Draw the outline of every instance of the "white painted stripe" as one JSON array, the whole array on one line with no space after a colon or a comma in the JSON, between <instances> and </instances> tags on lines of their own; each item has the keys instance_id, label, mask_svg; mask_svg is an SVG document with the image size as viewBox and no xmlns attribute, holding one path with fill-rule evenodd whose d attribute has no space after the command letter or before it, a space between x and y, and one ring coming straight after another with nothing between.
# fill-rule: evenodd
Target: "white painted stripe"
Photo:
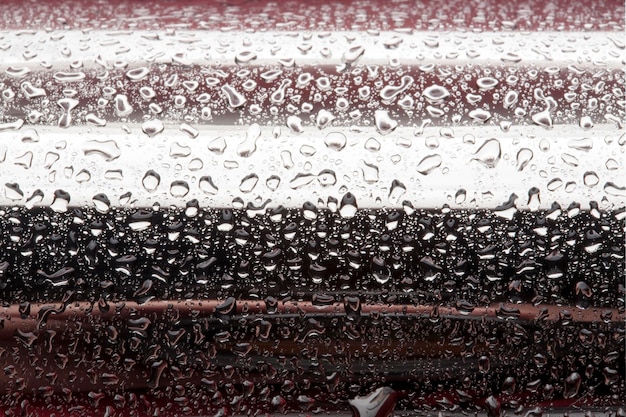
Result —
<instances>
[{"instance_id":1,"label":"white painted stripe","mask_svg":"<svg viewBox=\"0 0 626 417\"><path fill-rule=\"evenodd\" d=\"M370 65L424 65L428 64L465 65L533 65L542 67L574 65L581 68L588 67L616 69L622 67L625 61L624 40L621 34L614 32L429 32L424 31L384 32L375 33L360 31L326 32L297 32L275 31L253 32L222 32L195 30L141 31L116 32L109 31L70 30L66 31L0 31L0 71L12 67L45 70L68 70L72 63L82 62L84 69L95 65L139 67L152 63L176 63L202 65L235 65L235 57L243 51L256 58L249 64L264 65L294 62L298 65L341 65L351 49L361 46L364 52L358 62Z\"/></svg>"},{"instance_id":2,"label":"white painted stripe","mask_svg":"<svg viewBox=\"0 0 626 417\"><path fill-rule=\"evenodd\" d=\"M611 125L596 125L591 131L583 132L578 126L558 125L549 130L536 126L514 126L506 133L493 126L442 128L428 126L418 136L413 128L403 127L384 137L373 128L305 128L302 134L293 134L283 125L279 138L273 137L274 127L262 127L255 151L246 157L240 155L245 149L247 127L198 125L199 135L195 139L180 131L178 125L167 124L164 132L151 139L143 133L140 125L123 126L111 123L102 128L80 127L61 128L49 126L38 127L38 143L25 141L32 132L25 128L0 133L0 205L23 205L35 190L40 189L45 196L41 204L51 204L55 190L62 189L71 194L71 205L91 205L94 194L105 193L114 205L120 205L120 195L132 192L132 204L137 206L166 205L184 206L186 201L195 198L205 207L237 206L235 199L259 204L271 199L271 206L301 207L304 202L326 202L330 196L340 199L348 190L354 194L360 207L400 207L403 200L411 201L415 207L439 208L445 203L454 208L493 208L505 202L513 192L518 194L518 208L527 208L529 189L536 187L540 190L541 208L549 208L554 200L565 208L574 201L585 206L591 200L599 201L601 209L625 205L624 192L604 191L603 185L611 182L624 187L624 157L623 134ZM496 137L501 147L501 158L494 169L477 162L475 154L485 142ZM160 174L160 185L150 193L141 184L148 169ZM185 181L189 186L189 193L182 199L169 192L173 181ZM200 179L210 175L219 190L214 196L200 190ZM419 173L416 166L422 159L436 155L432 161L436 166L427 176ZM326 146L329 133L346 140L346 147L339 152ZM336 184L323 187L316 175L325 170L335 171ZM389 199L390 187L395 179L406 185L406 194ZM240 188L243 178L253 174L258 176L258 183L248 192ZM524 147L532 152L532 158L521 171L517 156ZM210 142L222 137L226 146L222 155L208 149ZM297 174L311 175L310 182L298 188L293 187ZM22 199L6 187L4 183L17 183L24 194ZM585 172L597 173L597 184L584 185ZM455 193L464 188L468 194L464 201L455 202ZM90 150L108 148L112 153L110 159ZM274 192L269 187L271 175L281 179ZM550 191L548 184L556 178L560 179L560 187ZM286 165L280 156L291 154L293 166ZM86 178L84 171L89 172L90 180L79 183L80 178ZM591 150L580 150L584 144L591 144ZM606 163L611 158L617 166ZM380 150L373 150L377 142Z\"/></svg>"}]
</instances>

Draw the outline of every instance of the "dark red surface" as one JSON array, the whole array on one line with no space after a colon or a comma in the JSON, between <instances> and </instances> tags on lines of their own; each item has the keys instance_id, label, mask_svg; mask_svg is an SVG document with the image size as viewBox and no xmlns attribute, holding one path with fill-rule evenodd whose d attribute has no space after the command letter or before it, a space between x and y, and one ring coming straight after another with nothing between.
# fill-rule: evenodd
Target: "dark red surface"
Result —
<instances>
[{"instance_id":1,"label":"dark red surface","mask_svg":"<svg viewBox=\"0 0 626 417\"><path fill-rule=\"evenodd\" d=\"M598 1L571 1L565 0L543 1L503 1L493 0L475 1L457 0L445 1L441 0L431 1L342 0L325 2L249 0L181 0L131 1L127 0L95 1L72 1L4 0L0 14L0 29L23 30L58 29L77 29L154 30L158 29L259 30L301 31L382 30L404 29L421 31L430 30L535 31L622 31L624 27L624 3L618 0Z\"/></svg>"}]
</instances>

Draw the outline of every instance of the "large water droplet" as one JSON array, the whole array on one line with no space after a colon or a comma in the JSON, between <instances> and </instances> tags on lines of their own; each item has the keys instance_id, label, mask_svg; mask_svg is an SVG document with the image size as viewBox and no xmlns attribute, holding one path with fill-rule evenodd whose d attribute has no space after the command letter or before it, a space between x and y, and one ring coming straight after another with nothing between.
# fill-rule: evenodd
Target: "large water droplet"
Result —
<instances>
[{"instance_id":1,"label":"large water droplet","mask_svg":"<svg viewBox=\"0 0 626 417\"><path fill-rule=\"evenodd\" d=\"M252 191L255 187L258 182L259 178L256 174L252 173L243 178L239 186L239 190L244 193L248 193Z\"/></svg>"},{"instance_id":2,"label":"large water droplet","mask_svg":"<svg viewBox=\"0 0 626 417\"><path fill-rule=\"evenodd\" d=\"M150 71L148 67L140 67L138 68L132 69L128 71L127 71L126 75L129 79L129 80L133 82L137 82L142 80L146 78Z\"/></svg>"},{"instance_id":3,"label":"large water droplet","mask_svg":"<svg viewBox=\"0 0 626 417\"><path fill-rule=\"evenodd\" d=\"M420 174L425 175L429 174L441 165L443 160L440 154L433 154L425 157L420 161L416 167L416 169Z\"/></svg>"},{"instance_id":4,"label":"large water droplet","mask_svg":"<svg viewBox=\"0 0 626 417\"><path fill-rule=\"evenodd\" d=\"M358 208L356 198L352 193L348 192L342 198L340 205L339 212L342 217L347 218L352 218L356 213Z\"/></svg>"},{"instance_id":5,"label":"large water droplet","mask_svg":"<svg viewBox=\"0 0 626 417\"><path fill-rule=\"evenodd\" d=\"M142 185L148 192L152 192L156 190L160 183L160 175L153 170L148 170L145 174L142 180Z\"/></svg>"},{"instance_id":6,"label":"large water droplet","mask_svg":"<svg viewBox=\"0 0 626 417\"><path fill-rule=\"evenodd\" d=\"M83 152L85 156L93 155L97 155L102 157L108 162L112 161L120 157L121 151L116 142L112 140L89 140L84 143L83 148Z\"/></svg>"},{"instance_id":7,"label":"large water droplet","mask_svg":"<svg viewBox=\"0 0 626 417\"><path fill-rule=\"evenodd\" d=\"M426 100L432 104L439 104L441 103L450 96L450 92L444 87L439 85L433 85L428 87L423 91L423 95L426 99Z\"/></svg>"},{"instance_id":8,"label":"large water droplet","mask_svg":"<svg viewBox=\"0 0 626 417\"><path fill-rule=\"evenodd\" d=\"M171 183L170 188L170 193L173 197L180 198L181 198L187 195L189 191L189 186L186 181L180 180L176 180Z\"/></svg>"},{"instance_id":9,"label":"large water droplet","mask_svg":"<svg viewBox=\"0 0 626 417\"><path fill-rule=\"evenodd\" d=\"M111 203L109 199L106 194L102 193L101 193L94 195L92 199L94 205L97 211L101 213L108 213L110 209L111 205Z\"/></svg>"},{"instance_id":10,"label":"large water droplet","mask_svg":"<svg viewBox=\"0 0 626 417\"><path fill-rule=\"evenodd\" d=\"M152 138L163 132L164 126L161 121L157 119L153 119L145 122L142 125L142 131L147 135Z\"/></svg>"},{"instance_id":11,"label":"large water droplet","mask_svg":"<svg viewBox=\"0 0 626 417\"><path fill-rule=\"evenodd\" d=\"M247 100L244 95L235 90L230 84L224 84L221 89L227 101L229 107L234 109L239 107L245 104Z\"/></svg>"},{"instance_id":12,"label":"large water droplet","mask_svg":"<svg viewBox=\"0 0 626 417\"><path fill-rule=\"evenodd\" d=\"M68 192L59 189L54 192L53 200L50 206L54 211L59 212L66 212L70 201L70 195Z\"/></svg>"},{"instance_id":13,"label":"large water droplet","mask_svg":"<svg viewBox=\"0 0 626 417\"><path fill-rule=\"evenodd\" d=\"M122 94L120 94L115 97L114 106L116 114L120 117L124 117L129 115L133 112L133 108L129 102L128 97Z\"/></svg>"},{"instance_id":14,"label":"large water droplet","mask_svg":"<svg viewBox=\"0 0 626 417\"><path fill-rule=\"evenodd\" d=\"M467 193L465 189L459 189L455 194L455 203L457 204L461 204L465 202Z\"/></svg>"},{"instance_id":15,"label":"large water droplet","mask_svg":"<svg viewBox=\"0 0 626 417\"><path fill-rule=\"evenodd\" d=\"M336 117L333 114L328 111L324 109L321 109L318 113L316 119L316 126L320 129L322 129L328 127Z\"/></svg>"},{"instance_id":16,"label":"large water droplet","mask_svg":"<svg viewBox=\"0 0 626 417\"><path fill-rule=\"evenodd\" d=\"M589 187L593 187L599 183L599 178L597 174L593 171L588 171L584 173L583 177L583 181L585 185Z\"/></svg>"},{"instance_id":17,"label":"large water droplet","mask_svg":"<svg viewBox=\"0 0 626 417\"><path fill-rule=\"evenodd\" d=\"M210 176L204 176L199 179L199 186L200 190L206 194L212 195L216 195L218 193L218 189L217 187Z\"/></svg>"},{"instance_id":18,"label":"large water droplet","mask_svg":"<svg viewBox=\"0 0 626 417\"><path fill-rule=\"evenodd\" d=\"M564 382L563 393L564 398L568 399L573 398L577 395L582 381L582 378L579 373L573 372L566 378Z\"/></svg>"},{"instance_id":19,"label":"large water droplet","mask_svg":"<svg viewBox=\"0 0 626 417\"><path fill-rule=\"evenodd\" d=\"M253 154L256 150L256 144L261 135L261 129L259 125L255 123L250 126L246 132L246 136L245 140L238 145L237 150L237 154L241 157L248 157Z\"/></svg>"},{"instance_id":20,"label":"large water droplet","mask_svg":"<svg viewBox=\"0 0 626 417\"><path fill-rule=\"evenodd\" d=\"M488 168L495 168L500 160L501 156L501 147L500 143L497 139L493 138L485 141L477 151L472 159L479 162L483 165Z\"/></svg>"},{"instance_id":21,"label":"large water droplet","mask_svg":"<svg viewBox=\"0 0 626 417\"><path fill-rule=\"evenodd\" d=\"M494 88L498 85L498 80L492 77L482 77L477 80L477 85L479 89L479 90L484 91L490 90Z\"/></svg>"},{"instance_id":22,"label":"large water droplet","mask_svg":"<svg viewBox=\"0 0 626 417\"><path fill-rule=\"evenodd\" d=\"M390 101L396 98L397 96L405 91L413 84L414 80L411 76L406 75L401 78L401 84L398 86L390 85L386 86L381 90L380 95L381 98L386 101Z\"/></svg>"},{"instance_id":23,"label":"large water droplet","mask_svg":"<svg viewBox=\"0 0 626 417\"><path fill-rule=\"evenodd\" d=\"M400 202L400 200L407 191L406 187L403 183L396 179L394 179L391 185L389 194L388 199L391 204L396 205Z\"/></svg>"},{"instance_id":24,"label":"large water droplet","mask_svg":"<svg viewBox=\"0 0 626 417\"><path fill-rule=\"evenodd\" d=\"M336 151L340 151L345 148L347 141L346 137L343 133L339 132L330 132L326 137L324 141L325 145L330 149Z\"/></svg>"},{"instance_id":25,"label":"large water droplet","mask_svg":"<svg viewBox=\"0 0 626 417\"><path fill-rule=\"evenodd\" d=\"M361 159L360 163L363 179L366 183L371 184L378 182L379 178L379 169L376 165L368 163L362 160Z\"/></svg>"},{"instance_id":26,"label":"large water droplet","mask_svg":"<svg viewBox=\"0 0 626 417\"><path fill-rule=\"evenodd\" d=\"M622 186L618 186L618 185L612 182L606 182L604 185L604 191L609 195L621 197L626 197L626 187Z\"/></svg>"},{"instance_id":27,"label":"large water droplet","mask_svg":"<svg viewBox=\"0 0 626 417\"><path fill-rule=\"evenodd\" d=\"M352 64L356 62L364 53L365 52L365 48L363 46L359 45L354 45L344 52L342 56L342 61L347 64Z\"/></svg>"},{"instance_id":28,"label":"large water droplet","mask_svg":"<svg viewBox=\"0 0 626 417\"><path fill-rule=\"evenodd\" d=\"M524 169L532 159L534 154L533 154L532 150L531 150L527 148L522 148L517 154L517 170L520 171L524 170Z\"/></svg>"},{"instance_id":29,"label":"large water droplet","mask_svg":"<svg viewBox=\"0 0 626 417\"><path fill-rule=\"evenodd\" d=\"M392 132L398 126L398 122L392 119L391 118L386 110L375 110L375 124L378 131L381 135L386 135Z\"/></svg>"},{"instance_id":30,"label":"large water droplet","mask_svg":"<svg viewBox=\"0 0 626 417\"><path fill-rule=\"evenodd\" d=\"M302 120L300 117L291 115L287 119L287 124L286 122L287 127L291 130L292 133L298 134L302 133L304 129L302 124Z\"/></svg>"}]
</instances>

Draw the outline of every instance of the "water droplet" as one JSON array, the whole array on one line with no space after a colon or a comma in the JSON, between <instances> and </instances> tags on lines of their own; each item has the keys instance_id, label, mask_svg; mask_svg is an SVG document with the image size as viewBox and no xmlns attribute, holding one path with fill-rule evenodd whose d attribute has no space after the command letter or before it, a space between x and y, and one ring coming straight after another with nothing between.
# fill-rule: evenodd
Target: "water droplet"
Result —
<instances>
[{"instance_id":1,"label":"water droplet","mask_svg":"<svg viewBox=\"0 0 626 417\"><path fill-rule=\"evenodd\" d=\"M335 116L331 113L324 109L321 109L318 113L316 119L316 126L320 129L322 129L328 127L332 122L335 118Z\"/></svg>"},{"instance_id":2,"label":"water droplet","mask_svg":"<svg viewBox=\"0 0 626 417\"><path fill-rule=\"evenodd\" d=\"M354 45L344 52L342 56L342 62L349 65L353 64L364 54L365 50L364 46L358 45Z\"/></svg>"},{"instance_id":3,"label":"water droplet","mask_svg":"<svg viewBox=\"0 0 626 417\"><path fill-rule=\"evenodd\" d=\"M358 208L356 198L352 193L348 192L342 198L340 203L339 212L342 217L347 218L352 218L356 213Z\"/></svg>"},{"instance_id":4,"label":"water droplet","mask_svg":"<svg viewBox=\"0 0 626 417\"><path fill-rule=\"evenodd\" d=\"M576 167L580 164L578 158L573 155L567 153L563 153L561 156L562 161L568 165L573 166L571 167Z\"/></svg>"},{"instance_id":5,"label":"water droplet","mask_svg":"<svg viewBox=\"0 0 626 417\"><path fill-rule=\"evenodd\" d=\"M455 203L457 204L461 204L465 202L467 193L465 189L460 189L456 192L455 197Z\"/></svg>"},{"instance_id":6,"label":"water droplet","mask_svg":"<svg viewBox=\"0 0 626 417\"><path fill-rule=\"evenodd\" d=\"M528 192L528 200L527 204L531 212L532 211L537 211L539 208L541 204L540 196L540 192L539 188L536 187L532 187Z\"/></svg>"},{"instance_id":7,"label":"water droplet","mask_svg":"<svg viewBox=\"0 0 626 417\"><path fill-rule=\"evenodd\" d=\"M450 92L444 87L436 84L426 88L423 92L423 95L428 102L432 104L440 104L450 96Z\"/></svg>"},{"instance_id":8,"label":"water droplet","mask_svg":"<svg viewBox=\"0 0 626 417\"><path fill-rule=\"evenodd\" d=\"M62 113L58 121L58 126L63 128L67 128L71 125L72 117L71 113L73 109L77 107L79 103L77 100L70 98L64 98L57 101L58 106L62 108Z\"/></svg>"},{"instance_id":9,"label":"water droplet","mask_svg":"<svg viewBox=\"0 0 626 417\"><path fill-rule=\"evenodd\" d=\"M245 104L247 100L244 95L238 92L229 84L226 84L221 87L221 91L223 92L226 99L229 107L235 109Z\"/></svg>"},{"instance_id":10,"label":"water droplet","mask_svg":"<svg viewBox=\"0 0 626 417\"><path fill-rule=\"evenodd\" d=\"M477 85L479 89L479 90L484 91L490 90L494 88L498 85L498 80L494 78L490 77L482 77L477 80Z\"/></svg>"},{"instance_id":11,"label":"water droplet","mask_svg":"<svg viewBox=\"0 0 626 417\"><path fill-rule=\"evenodd\" d=\"M383 100L387 101L391 101L408 89L414 82L413 77L406 75L401 78L401 84L398 86L392 85L388 85L383 88L380 92L380 96Z\"/></svg>"},{"instance_id":12,"label":"water droplet","mask_svg":"<svg viewBox=\"0 0 626 417\"><path fill-rule=\"evenodd\" d=\"M160 175L153 170L148 170L145 174L142 180L142 185L148 192L152 192L156 190L160 183Z\"/></svg>"},{"instance_id":13,"label":"water droplet","mask_svg":"<svg viewBox=\"0 0 626 417\"><path fill-rule=\"evenodd\" d=\"M54 192L54 196L50 208L57 212L66 212L70 201L70 195L68 192L59 189Z\"/></svg>"},{"instance_id":14,"label":"water droplet","mask_svg":"<svg viewBox=\"0 0 626 417\"><path fill-rule=\"evenodd\" d=\"M266 185L269 190L274 191L279 187L281 180L279 176L275 175L272 175L266 179Z\"/></svg>"},{"instance_id":15,"label":"water droplet","mask_svg":"<svg viewBox=\"0 0 626 417\"><path fill-rule=\"evenodd\" d=\"M19 79L24 77L32 71L27 67L18 67L10 66L6 69L5 73L10 77Z\"/></svg>"},{"instance_id":16,"label":"water droplet","mask_svg":"<svg viewBox=\"0 0 626 417\"><path fill-rule=\"evenodd\" d=\"M5 183L5 195L8 199L12 200L17 201L21 200L24 196L24 194L20 187L18 183Z\"/></svg>"},{"instance_id":17,"label":"water droplet","mask_svg":"<svg viewBox=\"0 0 626 417\"><path fill-rule=\"evenodd\" d=\"M347 140L344 134L340 132L330 132L326 137L324 141L325 145L330 149L336 151L340 151L346 147Z\"/></svg>"},{"instance_id":18,"label":"water droplet","mask_svg":"<svg viewBox=\"0 0 626 417\"><path fill-rule=\"evenodd\" d=\"M389 193L388 198L391 204L396 205L400 202L400 200L406 192L406 187L403 183L396 179L395 178L392 182Z\"/></svg>"},{"instance_id":19,"label":"water droplet","mask_svg":"<svg viewBox=\"0 0 626 417\"><path fill-rule=\"evenodd\" d=\"M302 124L302 120L300 117L291 115L287 119L286 126L290 129L292 133L297 134L298 134L302 133L304 129Z\"/></svg>"},{"instance_id":20,"label":"water droplet","mask_svg":"<svg viewBox=\"0 0 626 417\"><path fill-rule=\"evenodd\" d=\"M582 378L579 373L573 372L566 378L564 382L563 393L564 398L568 399L573 398L577 395L582 381Z\"/></svg>"},{"instance_id":21,"label":"water droplet","mask_svg":"<svg viewBox=\"0 0 626 417\"><path fill-rule=\"evenodd\" d=\"M398 122L392 119L391 118L386 110L375 110L375 124L378 131L381 135L386 135L392 132L398 126Z\"/></svg>"},{"instance_id":22,"label":"water droplet","mask_svg":"<svg viewBox=\"0 0 626 417\"><path fill-rule=\"evenodd\" d=\"M612 182L606 182L604 185L604 190L608 195L622 197L626 197L626 187L620 186Z\"/></svg>"},{"instance_id":23,"label":"water droplet","mask_svg":"<svg viewBox=\"0 0 626 417\"><path fill-rule=\"evenodd\" d=\"M111 203L108 197L104 193L100 193L93 196L92 200L97 211L101 213L108 213L110 209L111 205Z\"/></svg>"},{"instance_id":24,"label":"water droplet","mask_svg":"<svg viewBox=\"0 0 626 417\"><path fill-rule=\"evenodd\" d=\"M142 86L139 91L140 95L144 100L149 101L156 97L156 93L154 89L152 87L146 86Z\"/></svg>"},{"instance_id":25,"label":"water droplet","mask_svg":"<svg viewBox=\"0 0 626 417\"><path fill-rule=\"evenodd\" d=\"M237 154L241 157L248 157L253 154L256 150L256 141L260 138L261 134L261 127L257 124L253 124L246 130L246 139L238 145L237 150Z\"/></svg>"},{"instance_id":26,"label":"water droplet","mask_svg":"<svg viewBox=\"0 0 626 417\"><path fill-rule=\"evenodd\" d=\"M329 169L324 169L318 173L317 179L322 187L326 187L331 186L336 184L336 176L335 172Z\"/></svg>"},{"instance_id":27,"label":"water droplet","mask_svg":"<svg viewBox=\"0 0 626 417\"><path fill-rule=\"evenodd\" d=\"M138 68L132 69L128 71L127 71L126 75L129 79L130 81L135 82L141 81L146 78L150 71L149 68L145 67L140 67Z\"/></svg>"},{"instance_id":28,"label":"water droplet","mask_svg":"<svg viewBox=\"0 0 626 417\"><path fill-rule=\"evenodd\" d=\"M294 178L290 180L289 184L290 188L294 189L298 189L303 187L309 184L314 181L317 177L316 175L308 173L298 173Z\"/></svg>"},{"instance_id":29,"label":"water droplet","mask_svg":"<svg viewBox=\"0 0 626 417\"><path fill-rule=\"evenodd\" d=\"M212 195L216 195L218 193L218 189L217 187L210 176L204 176L199 179L199 186L200 190L206 194Z\"/></svg>"},{"instance_id":30,"label":"water droplet","mask_svg":"<svg viewBox=\"0 0 626 417\"><path fill-rule=\"evenodd\" d=\"M257 54L252 51L248 50L244 50L239 52L235 55L235 62L237 65L241 65L249 63L254 60L257 59Z\"/></svg>"},{"instance_id":31,"label":"water droplet","mask_svg":"<svg viewBox=\"0 0 626 417\"><path fill-rule=\"evenodd\" d=\"M419 173L423 175L427 175L440 166L441 166L443 159L439 154L432 154L423 158L417 165L416 169Z\"/></svg>"},{"instance_id":32,"label":"water droplet","mask_svg":"<svg viewBox=\"0 0 626 417\"><path fill-rule=\"evenodd\" d=\"M225 139L221 137L220 137L213 139L206 147L212 152L218 155L219 155L223 154L227 146Z\"/></svg>"},{"instance_id":33,"label":"water droplet","mask_svg":"<svg viewBox=\"0 0 626 417\"><path fill-rule=\"evenodd\" d=\"M34 207L36 205L42 202L44 197L44 193L39 189L36 189L27 199L25 204L26 208L30 209Z\"/></svg>"},{"instance_id":34,"label":"water droplet","mask_svg":"<svg viewBox=\"0 0 626 417\"><path fill-rule=\"evenodd\" d=\"M143 132L151 138L152 138L163 132L164 126L161 121L157 119L153 119L143 123L141 128Z\"/></svg>"},{"instance_id":35,"label":"water droplet","mask_svg":"<svg viewBox=\"0 0 626 417\"><path fill-rule=\"evenodd\" d=\"M20 87L25 97L29 100L31 100L35 98L42 97L47 95L46 91L42 88L37 87L33 86L31 82L23 82Z\"/></svg>"},{"instance_id":36,"label":"water droplet","mask_svg":"<svg viewBox=\"0 0 626 417\"><path fill-rule=\"evenodd\" d=\"M85 156L96 155L103 157L107 162L112 161L120 157L121 151L116 142L112 140L106 140L102 141L98 140L90 140L85 142L83 146L83 152Z\"/></svg>"},{"instance_id":37,"label":"water droplet","mask_svg":"<svg viewBox=\"0 0 626 417\"><path fill-rule=\"evenodd\" d=\"M517 91L511 90L512 91L508 91L504 98L503 103L503 105L505 109L509 109L511 108L517 103L518 99L518 95Z\"/></svg>"},{"instance_id":38,"label":"water droplet","mask_svg":"<svg viewBox=\"0 0 626 417\"><path fill-rule=\"evenodd\" d=\"M293 168L294 164L292 156L290 152L286 150L282 150L280 154L282 164L285 169L289 169Z\"/></svg>"},{"instance_id":39,"label":"water droplet","mask_svg":"<svg viewBox=\"0 0 626 417\"><path fill-rule=\"evenodd\" d=\"M133 112L133 108L130 104L127 95L120 94L115 97L114 106L116 114L120 117L124 117L129 115Z\"/></svg>"},{"instance_id":40,"label":"water droplet","mask_svg":"<svg viewBox=\"0 0 626 417\"><path fill-rule=\"evenodd\" d=\"M379 176L379 169L375 164L370 164L362 160L361 159L360 163L363 179L366 183L371 184L378 182Z\"/></svg>"},{"instance_id":41,"label":"water droplet","mask_svg":"<svg viewBox=\"0 0 626 417\"><path fill-rule=\"evenodd\" d=\"M101 118L96 115L92 113L88 113L85 117L85 121L90 124L95 126L102 127L106 126L107 122L105 119Z\"/></svg>"},{"instance_id":42,"label":"water droplet","mask_svg":"<svg viewBox=\"0 0 626 417\"><path fill-rule=\"evenodd\" d=\"M182 123L179 127L180 131L187 134L190 138L194 139L198 137L199 136L199 132L197 129L190 125L186 123Z\"/></svg>"},{"instance_id":43,"label":"water droplet","mask_svg":"<svg viewBox=\"0 0 626 417\"><path fill-rule=\"evenodd\" d=\"M585 185L589 187L593 187L599 183L599 178L597 174L593 171L588 171L584 173L583 177L583 181Z\"/></svg>"},{"instance_id":44,"label":"water droplet","mask_svg":"<svg viewBox=\"0 0 626 417\"><path fill-rule=\"evenodd\" d=\"M469 117L478 122L484 123L485 122L491 118L491 113L485 110L481 109L476 109L469 112Z\"/></svg>"},{"instance_id":45,"label":"water droplet","mask_svg":"<svg viewBox=\"0 0 626 417\"><path fill-rule=\"evenodd\" d=\"M244 193L248 193L252 191L255 187L259 179L259 178L256 174L252 173L243 178L239 186L239 190Z\"/></svg>"},{"instance_id":46,"label":"water droplet","mask_svg":"<svg viewBox=\"0 0 626 417\"><path fill-rule=\"evenodd\" d=\"M175 180L177 181L173 181L170 185L170 193L173 197L180 198L184 197L188 194L189 190L189 186L186 181L180 180Z\"/></svg>"},{"instance_id":47,"label":"water droplet","mask_svg":"<svg viewBox=\"0 0 626 417\"><path fill-rule=\"evenodd\" d=\"M594 127L594 124L590 116L584 116L582 117L581 118L579 124L580 127L586 130L590 129Z\"/></svg>"},{"instance_id":48,"label":"water droplet","mask_svg":"<svg viewBox=\"0 0 626 417\"><path fill-rule=\"evenodd\" d=\"M302 145L299 150L302 155L306 157L310 157L316 154L317 153L317 149L311 145L305 144L306 145Z\"/></svg>"},{"instance_id":49,"label":"water droplet","mask_svg":"<svg viewBox=\"0 0 626 417\"><path fill-rule=\"evenodd\" d=\"M608 158L605 164L606 169L610 171L616 170L619 168L619 164L618 163L615 159L611 158Z\"/></svg>"},{"instance_id":50,"label":"water droplet","mask_svg":"<svg viewBox=\"0 0 626 417\"><path fill-rule=\"evenodd\" d=\"M500 160L501 156L501 149L500 142L494 138L485 141L476 152L474 155L475 157L471 159L477 161L487 168L495 168Z\"/></svg>"},{"instance_id":51,"label":"water droplet","mask_svg":"<svg viewBox=\"0 0 626 417\"><path fill-rule=\"evenodd\" d=\"M84 80L86 76L83 72L64 72L57 72L52 76L57 82L61 83L65 83L76 82Z\"/></svg>"},{"instance_id":52,"label":"water droplet","mask_svg":"<svg viewBox=\"0 0 626 417\"><path fill-rule=\"evenodd\" d=\"M522 148L517 154L517 170L520 171L524 170L525 168L533 158L534 154L533 154L532 150L531 150L527 148Z\"/></svg>"},{"instance_id":53,"label":"water droplet","mask_svg":"<svg viewBox=\"0 0 626 417\"><path fill-rule=\"evenodd\" d=\"M552 127L553 123L553 122L549 109L545 109L547 110L542 111L531 116L532 121L536 124L544 127L548 128Z\"/></svg>"},{"instance_id":54,"label":"water droplet","mask_svg":"<svg viewBox=\"0 0 626 417\"><path fill-rule=\"evenodd\" d=\"M33 154L31 151L28 151L23 154L15 158L14 163L15 165L20 166L26 169L30 168L32 164Z\"/></svg>"}]
</instances>

